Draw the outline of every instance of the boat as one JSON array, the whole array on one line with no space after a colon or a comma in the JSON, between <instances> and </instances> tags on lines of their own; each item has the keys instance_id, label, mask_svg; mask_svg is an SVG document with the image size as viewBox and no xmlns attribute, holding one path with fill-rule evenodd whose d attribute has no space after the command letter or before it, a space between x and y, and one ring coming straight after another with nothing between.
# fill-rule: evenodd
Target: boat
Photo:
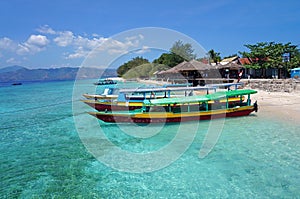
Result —
<instances>
[{"instance_id":1,"label":"boat","mask_svg":"<svg viewBox=\"0 0 300 199\"><path fill-rule=\"evenodd\" d=\"M238 85L243 85L240 83L233 83L229 84L217 84L210 86L186 87L164 87L148 88L126 89L120 89L119 93L117 98L106 98L105 95L89 95L89 100L83 100L81 101L98 111L109 111L113 110L117 111L126 110L133 110L142 108L144 105L144 100L158 99L165 98L184 97L193 95L197 92L202 95L207 94L211 92L216 92L217 89L225 86L228 90L232 85L236 90ZM241 99L234 97L229 98L229 103L235 102ZM225 104L225 98L220 102ZM213 104L213 101L208 102Z\"/></svg>"},{"instance_id":2,"label":"boat","mask_svg":"<svg viewBox=\"0 0 300 199\"><path fill-rule=\"evenodd\" d=\"M87 99L102 100L108 100L117 99L120 88L113 87L109 87L104 89L103 93L99 94L90 94L86 93L82 95ZM162 86L162 88L166 88L183 87L187 87L192 85L189 83L185 84L166 84ZM150 87L146 87L142 89L152 89L149 91L150 93L153 88L158 88L157 87L152 87L154 86ZM136 89L135 89L131 92L136 92ZM140 89L142 88L137 88ZM122 90L125 91L127 90Z\"/></svg>"},{"instance_id":3,"label":"boat","mask_svg":"<svg viewBox=\"0 0 300 199\"><path fill-rule=\"evenodd\" d=\"M97 85L106 85L113 84L117 84L117 81L111 80L113 79L106 78L105 79L101 79L94 83L92 84Z\"/></svg>"},{"instance_id":4,"label":"boat","mask_svg":"<svg viewBox=\"0 0 300 199\"><path fill-rule=\"evenodd\" d=\"M22 83L18 83L20 82L16 83L12 83L13 86L22 85Z\"/></svg>"},{"instance_id":5,"label":"boat","mask_svg":"<svg viewBox=\"0 0 300 199\"><path fill-rule=\"evenodd\" d=\"M96 95L94 100L89 99L87 100L81 100L86 104L93 108L94 108L98 111L125 110L133 110L143 108L145 99L146 100L166 98L181 97L195 94L192 94L196 91L203 91L208 94L209 90L215 90L215 87L208 87L205 86L201 87L164 87L148 88L126 89L120 89L117 99L104 99L103 97L101 101Z\"/></svg>"},{"instance_id":6,"label":"boat","mask_svg":"<svg viewBox=\"0 0 300 199\"><path fill-rule=\"evenodd\" d=\"M251 103L250 95L258 92L254 90L232 90L228 91L220 91L215 93L197 96L188 96L184 98L173 98L155 99L145 102L145 107L131 111L113 111L91 112L88 113L104 122L113 123L167 123L180 122L204 120L209 120L219 118L246 116L254 111L257 112L258 108L257 102ZM230 97L239 97L241 101L233 103L229 103ZM246 103L241 98L246 95L248 95ZM219 102L225 99L226 101L225 105ZM214 101L215 103L209 106L209 101ZM196 102L199 106L191 106L191 104L195 104Z\"/></svg>"},{"instance_id":7,"label":"boat","mask_svg":"<svg viewBox=\"0 0 300 199\"><path fill-rule=\"evenodd\" d=\"M103 93L99 94L90 94L86 93L82 95L87 99L92 99L96 100L100 99L102 100L107 99L105 100L110 100L118 98L119 88L111 87L109 87L104 89Z\"/></svg>"}]
</instances>

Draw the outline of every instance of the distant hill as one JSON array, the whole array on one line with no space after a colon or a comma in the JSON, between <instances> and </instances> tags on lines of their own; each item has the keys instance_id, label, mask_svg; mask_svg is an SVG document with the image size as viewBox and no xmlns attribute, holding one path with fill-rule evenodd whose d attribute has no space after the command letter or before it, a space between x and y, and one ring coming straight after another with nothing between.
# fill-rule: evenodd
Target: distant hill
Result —
<instances>
[{"instance_id":1,"label":"distant hill","mask_svg":"<svg viewBox=\"0 0 300 199\"><path fill-rule=\"evenodd\" d=\"M0 73L3 73L16 71L20 69L27 69L24 67L15 65L13 66L6 67L4 68L0 68Z\"/></svg>"},{"instance_id":2,"label":"distant hill","mask_svg":"<svg viewBox=\"0 0 300 199\"><path fill-rule=\"evenodd\" d=\"M24 67L18 66L11 66L4 68L0 69L0 82L11 82L34 81L44 81L67 80L72 80L77 78L80 79L87 79L103 77L113 77L117 76L116 70L112 69L102 70L104 69L90 68L85 68L67 67L51 69L28 69Z\"/></svg>"}]
</instances>

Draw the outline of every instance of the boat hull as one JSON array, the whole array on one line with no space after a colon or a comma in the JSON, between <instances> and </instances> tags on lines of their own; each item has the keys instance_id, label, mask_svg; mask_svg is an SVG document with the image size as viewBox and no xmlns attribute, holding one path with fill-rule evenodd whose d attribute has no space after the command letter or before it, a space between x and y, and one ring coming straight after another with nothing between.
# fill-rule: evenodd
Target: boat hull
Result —
<instances>
[{"instance_id":1,"label":"boat hull","mask_svg":"<svg viewBox=\"0 0 300 199\"><path fill-rule=\"evenodd\" d=\"M83 94L83 96L87 99L92 99L96 100L94 99L98 100L96 99L104 100L108 100L117 99L118 95L105 95L89 94Z\"/></svg>"},{"instance_id":2,"label":"boat hull","mask_svg":"<svg viewBox=\"0 0 300 199\"><path fill-rule=\"evenodd\" d=\"M142 102L138 103L120 103L104 102L100 102L88 100L83 100L84 103L97 110L98 111L123 111L130 110L141 109L143 105L143 103Z\"/></svg>"},{"instance_id":3,"label":"boat hull","mask_svg":"<svg viewBox=\"0 0 300 199\"><path fill-rule=\"evenodd\" d=\"M108 102L100 102L96 100L82 100L83 102L93 108L98 111L120 111L133 110L140 109L144 106L143 102ZM232 98L230 99L229 100L229 104L231 105L235 103L240 103L240 98ZM225 100L221 100L220 106L224 106L226 105L226 101ZM198 107L199 105L199 103L194 103L196 104L190 104L191 107ZM176 105L177 107L181 107L181 108L189 106L187 105ZM213 104L214 102L210 101L209 104ZM213 106L215 105L210 105Z\"/></svg>"},{"instance_id":4,"label":"boat hull","mask_svg":"<svg viewBox=\"0 0 300 199\"><path fill-rule=\"evenodd\" d=\"M92 112L88 113L105 122L112 123L166 123L183 122L190 121L209 120L221 118L234 117L246 116L250 114L250 113L254 111L254 106L244 106L246 107L233 108L217 110L195 112L181 113L168 113L170 112L158 113L155 112L151 113L114 113L96 112Z\"/></svg>"}]
</instances>

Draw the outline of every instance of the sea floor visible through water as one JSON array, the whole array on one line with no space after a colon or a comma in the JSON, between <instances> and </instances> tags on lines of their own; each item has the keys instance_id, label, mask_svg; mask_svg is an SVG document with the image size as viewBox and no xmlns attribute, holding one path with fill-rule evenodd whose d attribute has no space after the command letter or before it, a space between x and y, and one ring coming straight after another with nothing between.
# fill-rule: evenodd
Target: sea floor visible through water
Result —
<instances>
[{"instance_id":1,"label":"sea floor visible through water","mask_svg":"<svg viewBox=\"0 0 300 199\"><path fill-rule=\"evenodd\" d=\"M11 86L0 87L0 124L0 153L0 175L1 179L0 198L144 198L297 198L300 194L300 137L299 130L300 124L274 116L272 112L264 113L259 111L246 117L230 118L214 123L210 121L191 122L175 124L142 126L132 125L103 124L102 122L90 123L90 116L85 112L93 110L79 101L80 97L74 94L74 81L63 81L59 82L30 83L15 87ZM124 159L109 153L112 145L130 153L139 154L149 154L167 148L175 138L179 148L162 155L155 160L163 160L173 155L178 157L161 168L142 172L135 172L141 162L132 160L129 166L133 172L123 171L101 161L101 157L108 154L116 167L129 164ZM101 130L110 143L100 141L96 138L90 142L96 147L101 146L104 150L99 152L98 157L93 156L83 139L82 132L89 131L93 128L97 131ZM214 129L214 125L222 123L220 134L216 143L210 152L203 158L199 157L199 152L210 129ZM86 86L90 88L94 80L81 80L77 85L83 95ZM177 139L177 133L186 134L186 138ZM73 115L74 106L83 111ZM137 137L137 134L149 133L149 137ZM76 125L76 121L81 121L82 126ZM186 145L188 139L193 141ZM104 88L98 86L98 91Z\"/></svg>"}]
</instances>

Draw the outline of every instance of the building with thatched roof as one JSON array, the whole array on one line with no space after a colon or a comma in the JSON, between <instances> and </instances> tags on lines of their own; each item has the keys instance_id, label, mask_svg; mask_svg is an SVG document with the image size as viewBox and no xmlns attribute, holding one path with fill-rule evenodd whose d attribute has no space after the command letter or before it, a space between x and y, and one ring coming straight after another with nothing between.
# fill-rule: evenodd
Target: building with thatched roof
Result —
<instances>
[{"instance_id":1,"label":"building with thatched roof","mask_svg":"<svg viewBox=\"0 0 300 199\"><path fill-rule=\"evenodd\" d=\"M234 62L229 62L231 63L228 63L224 65L218 65L217 68L219 71L219 72L223 78L238 78L238 74L239 75L241 71L243 75L244 74L246 73L244 73L245 67L241 65Z\"/></svg>"},{"instance_id":2,"label":"building with thatched roof","mask_svg":"<svg viewBox=\"0 0 300 199\"><path fill-rule=\"evenodd\" d=\"M203 78L221 78L221 76L216 66L214 66L201 62L194 60L192 60L188 62L185 61L168 70L159 72L159 77L162 78L176 80L184 79L188 81L189 83L193 83L195 85L202 85L203 83Z\"/></svg>"}]
</instances>

